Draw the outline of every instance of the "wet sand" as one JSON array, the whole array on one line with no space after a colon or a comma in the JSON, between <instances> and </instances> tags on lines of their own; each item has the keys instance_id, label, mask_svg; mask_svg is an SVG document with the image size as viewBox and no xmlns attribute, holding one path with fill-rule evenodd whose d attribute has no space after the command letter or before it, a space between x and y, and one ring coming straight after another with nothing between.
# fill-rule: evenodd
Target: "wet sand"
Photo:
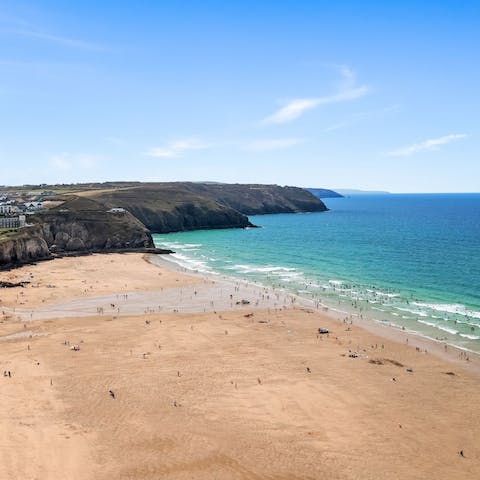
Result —
<instances>
[{"instance_id":1,"label":"wet sand","mask_svg":"<svg viewBox=\"0 0 480 480\"><path fill-rule=\"evenodd\" d=\"M11 371L11 377L0 377L2 396L0 404L0 478L4 479L266 479L426 479L475 479L480 477L480 444L479 379L465 361L454 363L427 352L410 337L408 345L367 330L300 307L259 287L213 281L150 265L138 254L119 255L112 254L58 260L0 274L0 280L22 280L32 275L37 284L0 291L1 305L6 311L0 324L0 373ZM319 327L330 329L330 335L318 335ZM247 296L250 304L236 304Z\"/></svg>"}]
</instances>

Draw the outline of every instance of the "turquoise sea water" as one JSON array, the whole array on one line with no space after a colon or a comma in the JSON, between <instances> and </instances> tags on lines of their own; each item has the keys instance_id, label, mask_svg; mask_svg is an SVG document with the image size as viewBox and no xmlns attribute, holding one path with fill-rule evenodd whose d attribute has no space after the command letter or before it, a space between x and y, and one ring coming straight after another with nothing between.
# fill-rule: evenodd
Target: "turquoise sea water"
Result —
<instances>
[{"instance_id":1,"label":"turquoise sea water","mask_svg":"<svg viewBox=\"0 0 480 480\"><path fill-rule=\"evenodd\" d=\"M355 196L324 201L331 210L324 213L267 215L250 217L253 223L264 228L198 231L154 236L156 244L176 251L175 260L185 267L205 272L219 273L265 284L280 286L299 295L344 311L360 313L365 316L473 350L480 351L480 194L397 195Z\"/></svg>"}]
</instances>

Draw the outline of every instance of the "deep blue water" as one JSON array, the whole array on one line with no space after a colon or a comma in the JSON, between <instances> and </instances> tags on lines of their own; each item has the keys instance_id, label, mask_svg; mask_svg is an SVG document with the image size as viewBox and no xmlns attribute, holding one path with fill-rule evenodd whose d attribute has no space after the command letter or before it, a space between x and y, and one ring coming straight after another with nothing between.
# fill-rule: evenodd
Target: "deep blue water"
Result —
<instances>
[{"instance_id":1,"label":"deep blue water","mask_svg":"<svg viewBox=\"0 0 480 480\"><path fill-rule=\"evenodd\" d=\"M253 223L264 228L242 230L234 229L189 232L155 236L156 244L176 249L176 261L190 268L226 274L268 284L274 284L342 310L356 312L465 347L480 351L480 194L405 194L401 195L356 196L324 200L331 210L325 213L268 215L250 217Z\"/></svg>"}]
</instances>

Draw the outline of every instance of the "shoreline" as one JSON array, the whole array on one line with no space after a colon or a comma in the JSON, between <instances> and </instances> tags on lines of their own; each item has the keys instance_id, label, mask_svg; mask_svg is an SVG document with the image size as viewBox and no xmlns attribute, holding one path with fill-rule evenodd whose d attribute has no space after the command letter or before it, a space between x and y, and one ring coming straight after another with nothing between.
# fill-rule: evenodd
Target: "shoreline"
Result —
<instances>
[{"instance_id":1,"label":"shoreline","mask_svg":"<svg viewBox=\"0 0 480 480\"><path fill-rule=\"evenodd\" d=\"M320 217L298 221L295 215L273 216L261 222L271 233L246 235L232 231L214 235L206 232L154 235L156 245L174 249L179 263L187 268L208 272L213 270L225 275L286 289L307 299L318 300L332 308L366 316L380 323L389 323L393 328L406 329L465 351L480 354L480 305L473 280L477 271L474 264L470 279L467 258L472 256L468 250L449 249L444 251L445 261L457 259L450 267L434 260L441 257L440 245L424 242L421 247L423 258L430 258L426 264L416 249L409 254L396 236L387 235L388 254L375 255L374 243L363 241L358 247L338 238L337 233L344 229L354 235L348 218L359 209L365 208L365 215L371 205L352 202L345 205L349 214L339 212L331 222L324 222ZM396 220L382 210L381 221L394 228ZM321 245L317 238L323 230L328 242ZM362 228L357 234L368 237L369 231ZM437 217L435 225L440 229L442 219ZM465 260L465 268L460 267Z\"/></svg>"},{"instance_id":2,"label":"shoreline","mask_svg":"<svg viewBox=\"0 0 480 480\"><path fill-rule=\"evenodd\" d=\"M462 366L476 375L480 377L480 352L465 348L440 340L428 336L412 330L405 330L387 323L382 322L357 313L340 310L325 304L301 296L285 289L262 284L214 272L208 273L190 269L181 265L169 255L150 255L146 254L147 261L155 265L211 281L221 279L233 284L240 283L276 292L280 291L284 297L295 299L295 305L299 308L305 308L313 312L324 315L339 323L343 323L348 318L347 322L355 320L355 325L373 334L394 342L411 346L433 354L440 358L458 366ZM468 361L462 356L467 352ZM317 302L319 307L314 306Z\"/></svg>"},{"instance_id":3,"label":"shoreline","mask_svg":"<svg viewBox=\"0 0 480 480\"><path fill-rule=\"evenodd\" d=\"M116 316L150 314L155 312L200 313L210 311L252 310L265 309L271 310L298 309L325 316L339 324L357 326L370 333L383 339L406 345L429 353L480 376L480 354L421 334L410 330L404 330L354 312L343 311L291 292L286 289L262 284L218 273L201 272L184 267L168 254L155 254L151 252L142 253L145 263L157 268L179 273L204 284L190 292L190 304L186 307L176 307L185 300L182 293L166 290L161 293L153 288L129 293L129 303L118 302L119 297L118 293L72 298L61 303L34 305L30 308L18 307L12 308L0 305L5 315L15 317L24 322L28 322L56 318L77 318L97 315L99 311ZM254 295L255 303L233 305L232 301L222 297L222 288L229 288L236 292L236 300ZM78 258L93 257L104 254L96 254L67 257L62 258ZM199 290L199 292L194 301L192 291ZM114 311L108 306L112 304L118 305ZM271 294L271 298L260 299L261 294L267 297ZM217 298L214 304L208 298ZM122 256L130 253L117 253ZM116 254L112 252L104 256L112 255Z\"/></svg>"},{"instance_id":4,"label":"shoreline","mask_svg":"<svg viewBox=\"0 0 480 480\"><path fill-rule=\"evenodd\" d=\"M306 307L282 292L236 281L183 272L180 266L157 255L158 265L140 253L66 258L0 275L3 281L33 280L27 286L2 290L0 311L13 306L20 318L4 314L0 322L0 367L4 371L0 423L0 478L64 478L68 480L103 480L119 478L182 480L186 478L238 480L269 478L305 480L315 478L346 480L450 478L477 479L480 473L480 446L479 377L463 362L455 366L448 359L415 349L412 340L407 344L371 332L355 320L347 325L327 312Z\"/></svg>"},{"instance_id":5,"label":"shoreline","mask_svg":"<svg viewBox=\"0 0 480 480\"><path fill-rule=\"evenodd\" d=\"M0 264L0 272L9 272L23 267L35 265L41 262L46 262L60 258L66 258L79 257L98 254L105 254L103 255L114 254L141 253L150 254L168 254L175 253L171 250L154 247L140 247L136 248L132 247L127 247L123 248L113 248L66 251L50 252L49 256L23 260L10 263Z\"/></svg>"}]
</instances>

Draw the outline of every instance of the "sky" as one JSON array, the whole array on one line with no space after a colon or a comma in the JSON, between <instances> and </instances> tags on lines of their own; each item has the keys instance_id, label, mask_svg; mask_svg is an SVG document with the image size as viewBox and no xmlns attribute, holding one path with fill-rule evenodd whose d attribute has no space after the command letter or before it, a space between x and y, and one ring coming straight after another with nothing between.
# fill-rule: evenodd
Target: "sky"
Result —
<instances>
[{"instance_id":1,"label":"sky","mask_svg":"<svg viewBox=\"0 0 480 480\"><path fill-rule=\"evenodd\" d=\"M480 192L480 1L348 1L156 0L48 1L0 0L0 185L128 180L153 181L204 181L272 183L308 187L372 189L396 192Z\"/></svg>"}]
</instances>

